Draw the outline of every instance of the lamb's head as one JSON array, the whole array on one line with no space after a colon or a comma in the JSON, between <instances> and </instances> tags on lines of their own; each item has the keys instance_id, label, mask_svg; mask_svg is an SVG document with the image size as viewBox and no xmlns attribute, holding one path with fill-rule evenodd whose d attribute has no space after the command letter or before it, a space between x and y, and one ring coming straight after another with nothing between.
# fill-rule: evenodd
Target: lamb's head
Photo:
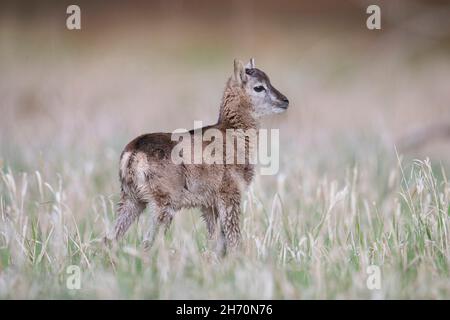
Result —
<instances>
[{"instance_id":1,"label":"lamb's head","mask_svg":"<svg viewBox=\"0 0 450 320\"><path fill-rule=\"evenodd\" d=\"M273 87L268 76L261 70L255 67L254 59L252 58L246 66L243 66L242 62L235 60L234 65L234 79L238 85L240 85L251 102L253 107L254 116L259 117L272 114L284 112L288 108L289 102L286 96Z\"/></svg>"}]
</instances>

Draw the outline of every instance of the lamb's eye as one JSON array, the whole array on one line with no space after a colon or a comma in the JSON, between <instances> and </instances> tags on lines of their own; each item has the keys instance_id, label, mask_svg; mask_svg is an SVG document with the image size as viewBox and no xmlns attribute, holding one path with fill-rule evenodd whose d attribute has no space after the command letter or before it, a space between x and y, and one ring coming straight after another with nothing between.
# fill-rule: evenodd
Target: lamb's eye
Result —
<instances>
[{"instance_id":1,"label":"lamb's eye","mask_svg":"<svg viewBox=\"0 0 450 320\"><path fill-rule=\"evenodd\" d=\"M254 91L259 92L263 91L264 90L265 90L264 86L256 86L255 88L254 86Z\"/></svg>"}]
</instances>

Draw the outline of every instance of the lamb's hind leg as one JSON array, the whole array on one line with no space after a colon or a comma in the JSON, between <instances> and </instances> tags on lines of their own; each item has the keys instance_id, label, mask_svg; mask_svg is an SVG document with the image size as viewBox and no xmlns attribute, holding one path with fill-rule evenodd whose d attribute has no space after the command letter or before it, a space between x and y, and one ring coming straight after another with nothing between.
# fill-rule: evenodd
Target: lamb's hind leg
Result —
<instances>
[{"instance_id":1,"label":"lamb's hind leg","mask_svg":"<svg viewBox=\"0 0 450 320\"><path fill-rule=\"evenodd\" d=\"M145 249L150 249L152 246L156 238L158 233L161 226L164 226L164 232L167 233L172 221L174 213L174 210L170 208L164 208L153 206L153 209L151 213L151 220L148 227L143 243Z\"/></svg>"},{"instance_id":2,"label":"lamb's hind leg","mask_svg":"<svg viewBox=\"0 0 450 320\"><path fill-rule=\"evenodd\" d=\"M145 203L131 198L127 196L123 196L121 200L118 205L118 217L115 224L114 231L114 239L119 240L124 235L131 225L145 209L146 205Z\"/></svg>"}]
</instances>

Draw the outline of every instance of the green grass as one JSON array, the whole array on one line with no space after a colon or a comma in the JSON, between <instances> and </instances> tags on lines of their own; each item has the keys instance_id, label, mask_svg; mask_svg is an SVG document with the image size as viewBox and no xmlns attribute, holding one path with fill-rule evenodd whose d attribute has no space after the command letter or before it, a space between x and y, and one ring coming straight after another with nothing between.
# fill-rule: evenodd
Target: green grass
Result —
<instances>
[{"instance_id":1,"label":"green grass","mask_svg":"<svg viewBox=\"0 0 450 320\"><path fill-rule=\"evenodd\" d=\"M0 59L3 80L0 90L0 298L171 298L328 298L337 299L450 298L449 249L450 185L448 181L450 158L448 141L429 141L418 149L397 154L392 145L415 130L449 119L448 96L449 75L448 50L435 47L431 53L429 37L407 35L407 30L386 28L371 39L365 27L344 29L304 21L284 27L266 19L260 25L249 22L249 33L242 32L240 24L205 23L200 20L170 25L149 19L143 24L120 24L114 19L96 31L89 26L79 33L70 33L59 20L48 25L36 22L22 26L13 19L2 24ZM215 121L224 84L232 72L233 58L247 59L254 55L257 66L268 73L274 85L291 100L288 112L264 122L263 127L280 128L280 173L275 176L257 176L242 204L242 246L237 254L220 259L215 256L198 210L180 211L166 237L161 234L151 251L144 252L141 245L150 213L146 211L117 246L105 247L100 240L113 224L119 192L118 161L123 145L141 133L191 128L194 120L202 120L205 125ZM66 285L69 265L78 265L82 271L81 290L69 290ZM381 271L381 290L367 289L367 266L378 265ZM45 37L52 40L50 46L39 45Z\"/></svg>"},{"instance_id":2,"label":"green grass","mask_svg":"<svg viewBox=\"0 0 450 320\"><path fill-rule=\"evenodd\" d=\"M258 177L244 199L242 220L243 244L237 254L220 259L214 253L213 244L208 242L205 228L196 210L180 211L167 235L161 234L152 250L144 252L141 243L150 212L146 212L121 243L111 248L105 247L100 240L113 223L117 191L109 195L101 191L118 189L114 166L95 166L87 173L83 171L83 164L79 163L56 176L42 176L37 172L19 172L3 167L0 184L1 223L0 228L0 298L282 298L448 298L450 293L448 217L450 188L443 168L433 168L429 160L402 161L393 154L389 157L386 151L373 154L380 165L376 168L366 167L357 158L353 166L339 172L327 172L336 176L331 180L321 166L283 159L284 166L277 177ZM66 286L67 277L66 268L70 265L78 265L82 270L81 290L69 290ZM381 268L382 286L380 290L368 290L366 267L375 264Z\"/></svg>"}]
</instances>

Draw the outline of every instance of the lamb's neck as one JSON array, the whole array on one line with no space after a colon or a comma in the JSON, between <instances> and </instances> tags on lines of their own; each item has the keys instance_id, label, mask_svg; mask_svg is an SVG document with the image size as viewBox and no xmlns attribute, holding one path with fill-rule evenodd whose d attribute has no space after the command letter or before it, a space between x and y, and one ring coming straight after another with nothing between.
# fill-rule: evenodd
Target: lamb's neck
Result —
<instances>
[{"instance_id":1,"label":"lamb's neck","mask_svg":"<svg viewBox=\"0 0 450 320\"><path fill-rule=\"evenodd\" d=\"M220 110L218 125L225 129L243 129L241 130L255 129L255 130L259 127L259 123L257 119L253 116L252 111L252 107L250 102L247 97L243 94L241 90L237 90L234 88L228 86L225 91Z\"/></svg>"},{"instance_id":2,"label":"lamb's neck","mask_svg":"<svg viewBox=\"0 0 450 320\"><path fill-rule=\"evenodd\" d=\"M227 129L240 129L245 130L254 129L256 130L259 126L258 121L250 114L242 112L225 112L220 115L218 123L222 128Z\"/></svg>"}]
</instances>

